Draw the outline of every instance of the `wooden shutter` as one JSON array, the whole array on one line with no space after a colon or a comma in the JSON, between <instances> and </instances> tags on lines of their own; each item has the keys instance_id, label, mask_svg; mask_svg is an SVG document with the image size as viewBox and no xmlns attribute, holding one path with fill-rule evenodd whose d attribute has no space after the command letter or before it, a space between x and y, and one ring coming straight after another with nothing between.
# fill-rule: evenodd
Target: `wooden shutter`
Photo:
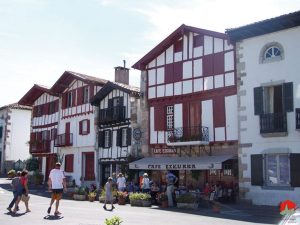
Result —
<instances>
[{"instance_id":1,"label":"wooden shutter","mask_svg":"<svg viewBox=\"0 0 300 225\"><path fill-rule=\"evenodd\" d=\"M263 178L263 155L261 154L253 154L255 155L251 155L251 184L254 185L259 186L263 186L264 181Z\"/></svg>"},{"instance_id":2,"label":"wooden shutter","mask_svg":"<svg viewBox=\"0 0 300 225\"><path fill-rule=\"evenodd\" d=\"M117 135L116 146L120 146L118 147L122 146L122 129L118 129L117 131Z\"/></svg>"},{"instance_id":3,"label":"wooden shutter","mask_svg":"<svg viewBox=\"0 0 300 225\"><path fill-rule=\"evenodd\" d=\"M300 155L299 153L297 154L290 154L290 176L291 180L290 183L292 187L300 187Z\"/></svg>"},{"instance_id":4,"label":"wooden shutter","mask_svg":"<svg viewBox=\"0 0 300 225\"><path fill-rule=\"evenodd\" d=\"M173 69L173 64L166 64L165 67L165 83L172 83L173 81L173 73L174 73L173 71L174 67Z\"/></svg>"},{"instance_id":5,"label":"wooden shutter","mask_svg":"<svg viewBox=\"0 0 300 225\"><path fill-rule=\"evenodd\" d=\"M91 99L94 95L94 85L90 85L89 88L89 92L90 94L89 99Z\"/></svg>"},{"instance_id":6,"label":"wooden shutter","mask_svg":"<svg viewBox=\"0 0 300 225\"><path fill-rule=\"evenodd\" d=\"M81 87L77 89L77 105L79 105L83 104L84 87Z\"/></svg>"},{"instance_id":7,"label":"wooden shutter","mask_svg":"<svg viewBox=\"0 0 300 225\"><path fill-rule=\"evenodd\" d=\"M260 115L264 113L263 108L263 87L258 87L254 88L254 114L256 115Z\"/></svg>"},{"instance_id":8,"label":"wooden shutter","mask_svg":"<svg viewBox=\"0 0 300 225\"><path fill-rule=\"evenodd\" d=\"M51 140L50 134L50 130L47 130L46 139L46 140L50 141L48 140Z\"/></svg>"},{"instance_id":9,"label":"wooden shutter","mask_svg":"<svg viewBox=\"0 0 300 225\"><path fill-rule=\"evenodd\" d=\"M43 105L43 115L49 115L50 113L49 114L50 103L47 103Z\"/></svg>"},{"instance_id":10,"label":"wooden shutter","mask_svg":"<svg viewBox=\"0 0 300 225\"><path fill-rule=\"evenodd\" d=\"M225 69L224 64L224 53L222 52L214 54L213 55L213 74L224 74L224 67Z\"/></svg>"},{"instance_id":11,"label":"wooden shutter","mask_svg":"<svg viewBox=\"0 0 300 225\"><path fill-rule=\"evenodd\" d=\"M126 143L127 141L127 146L130 146L131 144L132 128L131 130L131 128L127 128L127 138Z\"/></svg>"},{"instance_id":12,"label":"wooden shutter","mask_svg":"<svg viewBox=\"0 0 300 225\"><path fill-rule=\"evenodd\" d=\"M163 106L158 106L158 105L154 107L154 130L157 131L161 131L165 130L166 125L165 122L165 118L166 116L165 111Z\"/></svg>"},{"instance_id":13,"label":"wooden shutter","mask_svg":"<svg viewBox=\"0 0 300 225\"><path fill-rule=\"evenodd\" d=\"M183 63L181 62L176 62L172 64L174 65L173 69L173 80L174 82L178 81L182 81L183 65Z\"/></svg>"},{"instance_id":14,"label":"wooden shutter","mask_svg":"<svg viewBox=\"0 0 300 225\"><path fill-rule=\"evenodd\" d=\"M74 154L67 154L69 155L65 155L65 172L73 172L74 158Z\"/></svg>"},{"instance_id":15,"label":"wooden shutter","mask_svg":"<svg viewBox=\"0 0 300 225\"><path fill-rule=\"evenodd\" d=\"M104 137L105 139L104 135L104 131L99 131L98 136L98 147L99 147L103 148L104 146Z\"/></svg>"},{"instance_id":16,"label":"wooden shutter","mask_svg":"<svg viewBox=\"0 0 300 225\"><path fill-rule=\"evenodd\" d=\"M213 111L214 127L224 127L226 123L225 108L225 100L224 96L217 95L213 100Z\"/></svg>"},{"instance_id":17,"label":"wooden shutter","mask_svg":"<svg viewBox=\"0 0 300 225\"><path fill-rule=\"evenodd\" d=\"M294 111L293 108L293 82L288 82L290 83L284 83L283 86L283 102L284 104L283 103L284 111L286 112L290 112Z\"/></svg>"},{"instance_id":18,"label":"wooden shutter","mask_svg":"<svg viewBox=\"0 0 300 225\"><path fill-rule=\"evenodd\" d=\"M65 109L67 106L67 99L68 95L66 91L65 93L62 94L62 109Z\"/></svg>"},{"instance_id":19,"label":"wooden shutter","mask_svg":"<svg viewBox=\"0 0 300 225\"><path fill-rule=\"evenodd\" d=\"M90 120L87 120L87 134L91 133L90 132Z\"/></svg>"},{"instance_id":20,"label":"wooden shutter","mask_svg":"<svg viewBox=\"0 0 300 225\"><path fill-rule=\"evenodd\" d=\"M112 142L113 136L112 138L113 134L112 136L112 130L109 130L109 140L108 147L112 147Z\"/></svg>"},{"instance_id":21,"label":"wooden shutter","mask_svg":"<svg viewBox=\"0 0 300 225\"><path fill-rule=\"evenodd\" d=\"M82 121L80 121L79 124L79 135L82 135Z\"/></svg>"},{"instance_id":22,"label":"wooden shutter","mask_svg":"<svg viewBox=\"0 0 300 225\"><path fill-rule=\"evenodd\" d=\"M76 106L76 89L72 90L72 107L75 106Z\"/></svg>"}]
</instances>

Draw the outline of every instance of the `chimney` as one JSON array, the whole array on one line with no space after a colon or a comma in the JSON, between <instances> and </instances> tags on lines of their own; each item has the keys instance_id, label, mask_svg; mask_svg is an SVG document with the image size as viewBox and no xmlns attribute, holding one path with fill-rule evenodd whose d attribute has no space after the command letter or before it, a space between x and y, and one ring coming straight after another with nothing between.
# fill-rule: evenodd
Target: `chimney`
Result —
<instances>
[{"instance_id":1,"label":"chimney","mask_svg":"<svg viewBox=\"0 0 300 225\"><path fill-rule=\"evenodd\" d=\"M123 60L123 67L120 66L116 67L115 68L115 82L121 83L129 85L129 70L130 69L126 68L126 62L127 61Z\"/></svg>"}]
</instances>

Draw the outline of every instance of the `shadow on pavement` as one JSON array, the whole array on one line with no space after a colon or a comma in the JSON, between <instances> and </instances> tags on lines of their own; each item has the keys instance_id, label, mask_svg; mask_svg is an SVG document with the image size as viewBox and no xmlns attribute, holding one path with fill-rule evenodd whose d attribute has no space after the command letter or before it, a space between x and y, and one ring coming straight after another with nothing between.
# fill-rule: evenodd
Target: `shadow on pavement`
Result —
<instances>
[{"instance_id":1,"label":"shadow on pavement","mask_svg":"<svg viewBox=\"0 0 300 225\"><path fill-rule=\"evenodd\" d=\"M26 214L25 212L23 213L18 213L8 212L3 214L8 215L10 215L12 217L18 217L22 216Z\"/></svg>"},{"instance_id":2,"label":"shadow on pavement","mask_svg":"<svg viewBox=\"0 0 300 225\"><path fill-rule=\"evenodd\" d=\"M175 207L171 208L166 208L152 207L151 210L161 210L179 213L198 215L216 218L233 220L247 222L255 223L274 224L278 224L282 217L278 211L274 210L274 207L262 206L253 206L243 207L242 206L240 210L238 205L234 206L230 205L231 206L225 206L222 208L220 213L213 212L211 208L199 208L194 210L184 209L179 209Z\"/></svg>"},{"instance_id":3,"label":"shadow on pavement","mask_svg":"<svg viewBox=\"0 0 300 225\"><path fill-rule=\"evenodd\" d=\"M43 219L48 220L59 220L65 218L61 216L50 215L46 215L48 216L43 217Z\"/></svg>"}]
</instances>

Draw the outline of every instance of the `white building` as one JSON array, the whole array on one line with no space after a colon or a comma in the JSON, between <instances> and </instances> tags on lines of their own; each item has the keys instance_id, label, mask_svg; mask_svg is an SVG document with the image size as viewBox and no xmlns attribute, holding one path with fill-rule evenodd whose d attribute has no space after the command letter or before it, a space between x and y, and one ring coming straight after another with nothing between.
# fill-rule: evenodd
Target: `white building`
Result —
<instances>
[{"instance_id":1,"label":"white building","mask_svg":"<svg viewBox=\"0 0 300 225\"><path fill-rule=\"evenodd\" d=\"M31 111L31 107L26 106L15 103L15 104L6 105L0 108L0 169L2 173L6 173L9 170L13 168L13 163L19 160L25 160L29 158L29 144L28 144L30 137L30 127Z\"/></svg>"},{"instance_id":2,"label":"white building","mask_svg":"<svg viewBox=\"0 0 300 225\"><path fill-rule=\"evenodd\" d=\"M227 33L236 45L236 53L238 88L239 149L239 181L241 197L260 205L277 205L284 200L289 199L299 203L300 188L300 135L299 131L300 125L300 79L299 75L300 67L298 54L300 50L300 11L233 29L229 29Z\"/></svg>"}]
</instances>

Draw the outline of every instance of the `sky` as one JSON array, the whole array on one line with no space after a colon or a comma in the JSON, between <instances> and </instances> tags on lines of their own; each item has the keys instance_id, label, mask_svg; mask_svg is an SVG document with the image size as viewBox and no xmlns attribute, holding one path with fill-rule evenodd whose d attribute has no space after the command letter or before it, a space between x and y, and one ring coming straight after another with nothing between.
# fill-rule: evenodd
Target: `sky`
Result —
<instances>
[{"instance_id":1,"label":"sky","mask_svg":"<svg viewBox=\"0 0 300 225\"><path fill-rule=\"evenodd\" d=\"M0 107L5 105L14 103L19 101L34 84L39 84L51 87L62 74L67 70L73 71L110 80L114 80L114 66L123 66L123 60L126 60L126 67L130 68L130 85L139 86L140 72L130 67L182 24L225 33L226 28L233 28L288 13L300 10L300 0L184 0L64 0L0 0Z\"/></svg>"}]
</instances>

